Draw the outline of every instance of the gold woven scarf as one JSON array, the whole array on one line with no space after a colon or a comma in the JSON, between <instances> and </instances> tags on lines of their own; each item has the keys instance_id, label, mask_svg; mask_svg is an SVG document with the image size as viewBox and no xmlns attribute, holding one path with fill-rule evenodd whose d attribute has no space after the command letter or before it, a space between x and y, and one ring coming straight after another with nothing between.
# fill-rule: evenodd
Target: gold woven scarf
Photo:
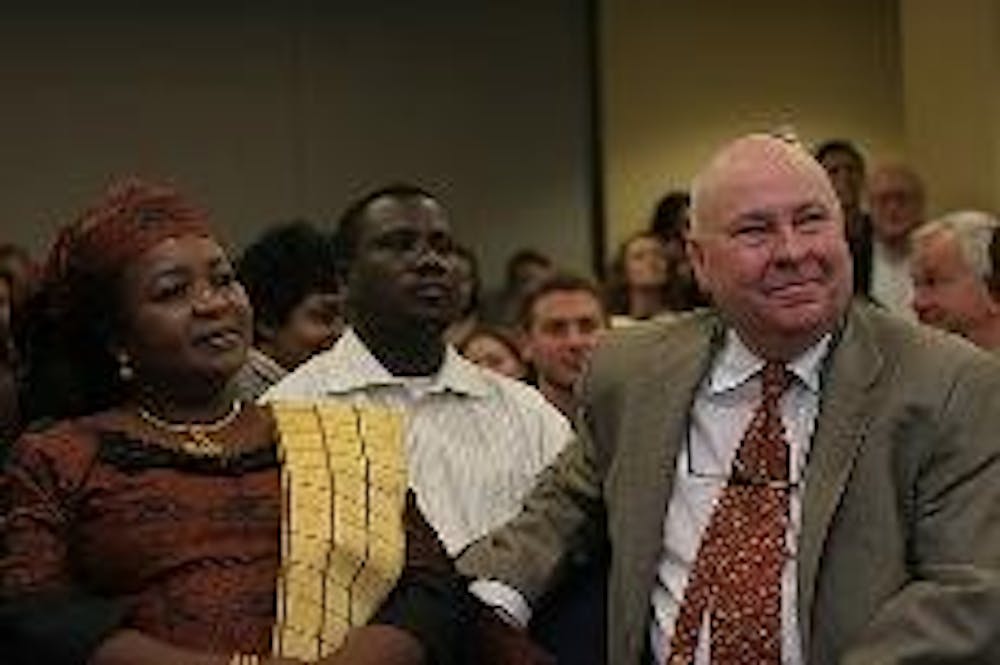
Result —
<instances>
[{"instance_id":1,"label":"gold woven scarf","mask_svg":"<svg viewBox=\"0 0 1000 665\"><path fill-rule=\"evenodd\" d=\"M270 404L277 424L282 471L281 568L277 582L277 617L272 641L274 655L312 661L335 652L350 629L367 623L398 580L405 562L405 536L403 520L407 482L401 413L390 409L319 402L281 402Z\"/></svg>"}]
</instances>

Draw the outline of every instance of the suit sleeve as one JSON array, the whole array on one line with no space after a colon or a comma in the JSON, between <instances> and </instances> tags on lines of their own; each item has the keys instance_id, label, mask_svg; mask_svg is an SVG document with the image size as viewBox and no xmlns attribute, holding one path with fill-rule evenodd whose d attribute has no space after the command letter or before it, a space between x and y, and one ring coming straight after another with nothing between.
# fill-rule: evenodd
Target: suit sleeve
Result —
<instances>
[{"instance_id":1,"label":"suit sleeve","mask_svg":"<svg viewBox=\"0 0 1000 665\"><path fill-rule=\"evenodd\" d=\"M525 500L521 513L506 525L468 548L457 561L459 572L475 579L499 581L519 591L532 606L553 587L568 557L575 552L583 553L596 545L602 511L601 478L585 412L578 423L578 434L542 474Z\"/></svg>"},{"instance_id":2,"label":"suit sleeve","mask_svg":"<svg viewBox=\"0 0 1000 665\"><path fill-rule=\"evenodd\" d=\"M843 655L843 665L883 665L959 663L1000 663L1000 540L1000 370L990 362L965 367L956 380L939 415L929 451L911 491L912 501L909 551L910 580L880 608L858 642Z\"/></svg>"}]
</instances>

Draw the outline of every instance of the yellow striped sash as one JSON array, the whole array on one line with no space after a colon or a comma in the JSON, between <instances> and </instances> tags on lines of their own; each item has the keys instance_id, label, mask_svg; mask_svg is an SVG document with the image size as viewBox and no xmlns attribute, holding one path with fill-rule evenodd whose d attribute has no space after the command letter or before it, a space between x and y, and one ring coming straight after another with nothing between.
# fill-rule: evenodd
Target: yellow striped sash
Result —
<instances>
[{"instance_id":1,"label":"yellow striped sash","mask_svg":"<svg viewBox=\"0 0 1000 665\"><path fill-rule=\"evenodd\" d=\"M329 655L339 647L349 629L367 623L401 575L405 558L405 535L403 521L407 483L401 413L380 407L361 407L321 402L279 402L271 404L277 425L282 472L281 569L277 583L277 618L272 640L274 654L311 661Z\"/></svg>"}]
</instances>

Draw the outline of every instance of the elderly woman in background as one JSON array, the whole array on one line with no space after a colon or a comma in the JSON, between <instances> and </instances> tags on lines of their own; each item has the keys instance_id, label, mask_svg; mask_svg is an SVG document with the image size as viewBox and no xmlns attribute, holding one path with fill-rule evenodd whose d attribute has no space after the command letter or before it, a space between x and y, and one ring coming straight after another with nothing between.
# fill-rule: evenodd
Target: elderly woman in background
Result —
<instances>
[{"instance_id":1,"label":"elderly woman in background","mask_svg":"<svg viewBox=\"0 0 1000 665\"><path fill-rule=\"evenodd\" d=\"M128 180L112 188L100 202L59 234L46 269L44 322L36 327L36 379L37 414L60 420L49 429L20 438L5 467L11 501L0 556L0 636L4 663L226 665L232 663L416 664L453 662L464 621L464 596L436 540L407 496L399 419L389 411L340 411L313 404L275 406L273 411L234 399L227 386L244 362L251 332L250 306L225 253L208 229L206 215L169 188Z\"/></svg>"}]
</instances>

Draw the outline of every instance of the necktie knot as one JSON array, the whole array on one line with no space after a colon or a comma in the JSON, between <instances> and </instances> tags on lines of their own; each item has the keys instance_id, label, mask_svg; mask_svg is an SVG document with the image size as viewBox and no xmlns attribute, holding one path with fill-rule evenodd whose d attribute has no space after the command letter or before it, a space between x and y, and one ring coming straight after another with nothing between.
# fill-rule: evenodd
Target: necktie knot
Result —
<instances>
[{"instance_id":1,"label":"necktie knot","mask_svg":"<svg viewBox=\"0 0 1000 665\"><path fill-rule=\"evenodd\" d=\"M775 362L767 362L761 372L762 380L762 397L765 402L776 403L788 388L791 382L792 376L783 363Z\"/></svg>"}]
</instances>

